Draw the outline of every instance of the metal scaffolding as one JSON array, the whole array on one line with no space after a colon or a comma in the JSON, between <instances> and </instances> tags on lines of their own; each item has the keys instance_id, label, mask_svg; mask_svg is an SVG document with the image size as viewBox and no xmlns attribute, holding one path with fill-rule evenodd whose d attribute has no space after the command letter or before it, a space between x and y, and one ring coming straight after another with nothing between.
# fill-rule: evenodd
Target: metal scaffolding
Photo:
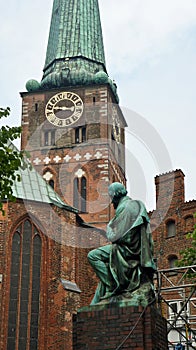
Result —
<instances>
[{"instance_id":1,"label":"metal scaffolding","mask_svg":"<svg viewBox=\"0 0 196 350\"><path fill-rule=\"evenodd\" d=\"M177 349L180 344L182 344L182 349L190 350L194 349L196 350L196 265L190 265L192 266L169 268L171 269L162 269L157 271L155 282L155 289L157 298L157 302L163 316L166 318L168 326L168 349L172 350Z\"/></svg>"}]
</instances>

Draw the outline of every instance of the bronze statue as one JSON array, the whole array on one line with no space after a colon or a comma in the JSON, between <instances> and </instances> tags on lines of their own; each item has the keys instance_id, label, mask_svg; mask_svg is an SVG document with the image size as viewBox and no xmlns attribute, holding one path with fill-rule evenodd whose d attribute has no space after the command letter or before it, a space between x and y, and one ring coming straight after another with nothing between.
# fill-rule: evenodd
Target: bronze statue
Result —
<instances>
[{"instance_id":1,"label":"bronze statue","mask_svg":"<svg viewBox=\"0 0 196 350\"><path fill-rule=\"evenodd\" d=\"M146 306L154 298L153 285L153 275L156 269L153 259L153 243L150 230L149 219L145 206L141 201L133 200L128 196L125 188L121 183L115 182L109 186L108 192L116 212L114 217L109 223L107 227L106 235L111 244L90 251L88 255L88 259L100 281L91 304L114 302L129 301L136 306L141 305Z\"/></svg>"}]
</instances>

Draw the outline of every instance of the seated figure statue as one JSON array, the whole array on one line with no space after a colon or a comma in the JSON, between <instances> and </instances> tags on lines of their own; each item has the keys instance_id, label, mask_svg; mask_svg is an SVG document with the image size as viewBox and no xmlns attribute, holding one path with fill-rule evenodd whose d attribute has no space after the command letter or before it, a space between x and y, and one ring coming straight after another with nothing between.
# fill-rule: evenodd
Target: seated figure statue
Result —
<instances>
[{"instance_id":1,"label":"seated figure statue","mask_svg":"<svg viewBox=\"0 0 196 350\"><path fill-rule=\"evenodd\" d=\"M131 305L137 306L139 305L146 306L154 299L153 276L156 269L153 259L153 243L150 228L148 215L145 206L141 201L133 200L128 196L125 188L121 183L115 182L109 186L109 195L116 210L115 216L109 223L107 227L106 235L108 239L112 243L90 251L88 255L88 259L96 274L100 281L91 304L129 301Z\"/></svg>"}]
</instances>

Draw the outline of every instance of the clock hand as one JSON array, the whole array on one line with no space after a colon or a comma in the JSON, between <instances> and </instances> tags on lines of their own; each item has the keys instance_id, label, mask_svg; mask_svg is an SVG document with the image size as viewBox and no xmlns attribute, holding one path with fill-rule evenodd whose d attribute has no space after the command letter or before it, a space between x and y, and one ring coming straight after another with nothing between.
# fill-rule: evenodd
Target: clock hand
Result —
<instances>
[{"instance_id":1,"label":"clock hand","mask_svg":"<svg viewBox=\"0 0 196 350\"><path fill-rule=\"evenodd\" d=\"M62 106L64 107L57 106L53 108L56 110L69 110L73 112L74 110L74 106L70 107Z\"/></svg>"}]
</instances>

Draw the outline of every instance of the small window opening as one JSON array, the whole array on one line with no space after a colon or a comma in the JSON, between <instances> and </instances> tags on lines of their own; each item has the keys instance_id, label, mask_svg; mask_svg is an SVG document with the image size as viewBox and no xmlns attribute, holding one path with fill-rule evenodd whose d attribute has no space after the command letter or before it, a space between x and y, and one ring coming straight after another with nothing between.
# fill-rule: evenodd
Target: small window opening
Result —
<instances>
[{"instance_id":1,"label":"small window opening","mask_svg":"<svg viewBox=\"0 0 196 350\"><path fill-rule=\"evenodd\" d=\"M75 129L75 143L81 143L86 141L86 126L82 127L79 127Z\"/></svg>"},{"instance_id":2,"label":"small window opening","mask_svg":"<svg viewBox=\"0 0 196 350\"><path fill-rule=\"evenodd\" d=\"M170 256L168 259L170 269L171 268L175 268L176 266L176 262L178 261L178 257L175 255Z\"/></svg>"},{"instance_id":3,"label":"small window opening","mask_svg":"<svg viewBox=\"0 0 196 350\"><path fill-rule=\"evenodd\" d=\"M112 130L111 134L111 138L114 142L115 140L115 138Z\"/></svg>"},{"instance_id":4,"label":"small window opening","mask_svg":"<svg viewBox=\"0 0 196 350\"><path fill-rule=\"evenodd\" d=\"M55 130L50 130L52 131L48 130L50 131L45 131L44 134L44 145L47 146L54 146L55 144Z\"/></svg>"},{"instance_id":5,"label":"small window opening","mask_svg":"<svg viewBox=\"0 0 196 350\"><path fill-rule=\"evenodd\" d=\"M167 222L166 227L167 231L167 235L168 239L170 237L174 237L176 234L176 228L175 221L173 220L171 220Z\"/></svg>"},{"instance_id":6,"label":"small window opening","mask_svg":"<svg viewBox=\"0 0 196 350\"><path fill-rule=\"evenodd\" d=\"M55 130L51 131L51 145L54 146L55 144L55 131L53 131Z\"/></svg>"},{"instance_id":7,"label":"small window opening","mask_svg":"<svg viewBox=\"0 0 196 350\"><path fill-rule=\"evenodd\" d=\"M49 183L49 184L54 190L54 180L50 180Z\"/></svg>"},{"instance_id":8,"label":"small window opening","mask_svg":"<svg viewBox=\"0 0 196 350\"><path fill-rule=\"evenodd\" d=\"M80 128L76 128L75 131L75 143L79 143L80 141L79 134Z\"/></svg>"},{"instance_id":9,"label":"small window opening","mask_svg":"<svg viewBox=\"0 0 196 350\"><path fill-rule=\"evenodd\" d=\"M44 135L44 145L47 146L48 146L49 142L49 132L45 132Z\"/></svg>"},{"instance_id":10,"label":"small window opening","mask_svg":"<svg viewBox=\"0 0 196 350\"><path fill-rule=\"evenodd\" d=\"M82 142L86 141L86 127L83 127L82 130Z\"/></svg>"},{"instance_id":11,"label":"small window opening","mask_svg":"<svg viewBox=\"0 0 196 350\"><path fill-rule=\"evenodd\" d=\"M176 266L177 260L178 262L178 257L176 255L172 255L168 257L168 261L169 267L170 269L174 269ZM175 271L170 271L170 276L176 275L177 273L177 271L173 270Z\"/></svg>"}]
</instances>

